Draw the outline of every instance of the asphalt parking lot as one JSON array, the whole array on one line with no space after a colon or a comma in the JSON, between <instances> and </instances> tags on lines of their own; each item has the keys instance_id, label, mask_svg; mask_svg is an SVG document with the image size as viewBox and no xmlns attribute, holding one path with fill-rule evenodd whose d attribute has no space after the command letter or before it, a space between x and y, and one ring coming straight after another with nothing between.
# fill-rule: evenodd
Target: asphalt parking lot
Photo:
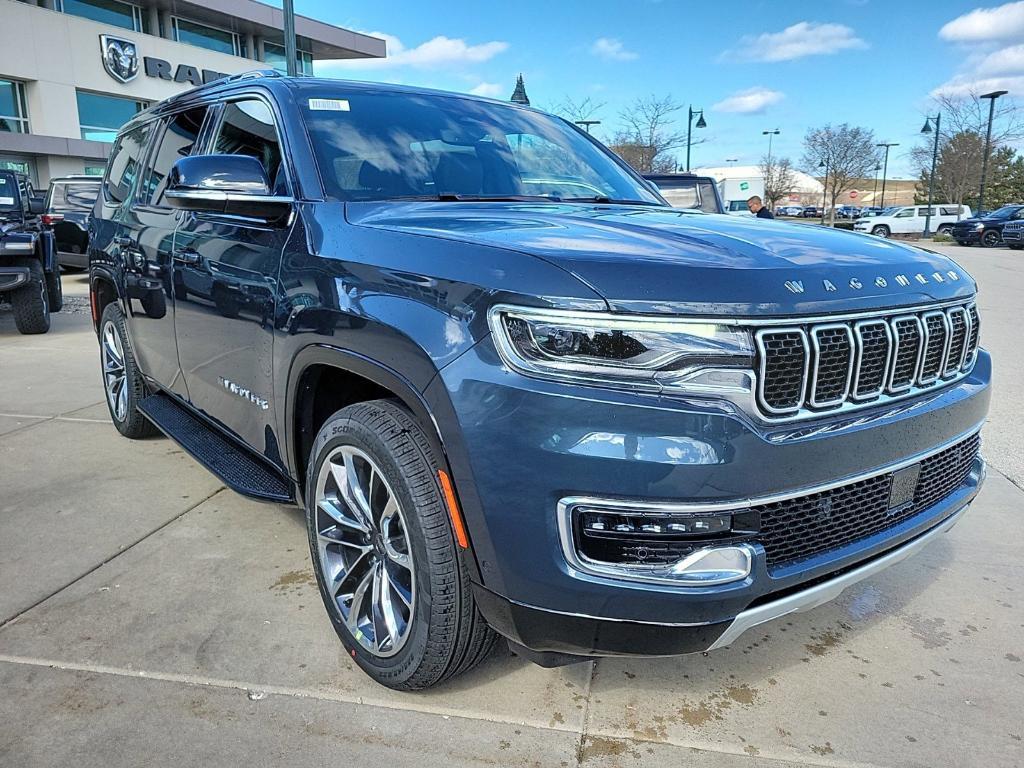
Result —
<instances>
[{"instance_id":1,"label":"asphalt parking lot","mask_svg":"<svg viewBox=\"0 0 1024 768\"><path fill-rule=\"evenodd\" d=\"M498 649L478 670L439 690L400 695L371 683L348 659L325 618L311 570L302 515L297 509L258 504L231 493L166 438L132 443L119 436L107 419L82 275L64 276L68 305L47 336L18 336L8 305L0 313L0 766L314 766L337 760L371 766L751 766L1024 766L1024 442L1024 339L1020 316L1024 285L1024 253L942 246L981 282L982 343L995 353L995 398L984 436L990 479L972 510L950 534L915 557L855 587L832 604L766 625L729 648L704 656L654 660L607 660L546 671Z\"/></svg>"}]
</instances>

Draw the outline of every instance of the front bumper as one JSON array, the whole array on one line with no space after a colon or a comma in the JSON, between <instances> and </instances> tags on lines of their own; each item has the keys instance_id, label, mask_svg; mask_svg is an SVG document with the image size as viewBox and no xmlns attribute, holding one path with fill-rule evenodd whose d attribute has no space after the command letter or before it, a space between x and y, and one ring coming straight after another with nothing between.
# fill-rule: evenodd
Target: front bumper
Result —
<instances>
[{"instance_id":1,"label":"front bumper","mask_svg":"<svg viewBox=\"0 0 1024 768\"><path fill-rule=\"evenodd\" d=\"M31 279L31 271L26 267L10 267L0 266L0 291L9 291L14 290L28 283Z\"/></svg>"},{"instance_id":2,"label":"front bumper","mask_svg":"<svg viewBox=\"0 0 1024 768\"><path fill-rule=\"evenodd\" d=\"M980 243L982 232L973 228L968 229L954 228L951 233L951 237L958 242L967 243Z\"/></svg>"},{"instance_id":3,"label":"front bumper","mask_svg":"<svg viewBox=\"0 0 1024 768\"><path fill-rule=\"evenodd\" d=\"M671 503L731 504L834 485L888 468L976 432L988 410L991 357L982 349L969 375L944 388L888 406L786 425L759 423L730 403L559 384L525 377L505 369L488 339L443 369L424 394L438 414L442 400L451 403L439 422L479 570L479 603L490 623L514 641L535 650L584 655L631 653L662 655L708 649L746 611L864 565L921 536L970 502L982 480L980 464L963 487L885 531L780 567L769 567L764 548L755 542L750 575L740 581L700 587L630 581L575 569L563 551L559 528L559 501L576 496ZM651 636L644 642L636 641L639 628Z\"/></svg>"}]
</instances>

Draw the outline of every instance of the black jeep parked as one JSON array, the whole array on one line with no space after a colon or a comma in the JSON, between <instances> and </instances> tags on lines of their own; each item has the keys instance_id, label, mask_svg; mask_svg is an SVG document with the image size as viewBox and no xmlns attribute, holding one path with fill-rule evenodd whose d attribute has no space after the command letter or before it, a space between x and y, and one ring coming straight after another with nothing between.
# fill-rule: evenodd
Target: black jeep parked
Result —
<instances>
[{"instance_id":1,"label":"black jeep parked","mask_svg":"<svg viewBox=\"0 0 1024 768\"><path fill-rule=\"evenodd\" d=\"M1003 206L996 210L957 222L953 227L951 233L959 245L964 246L980 243L983 247L994 247L1000 245L1003 241L1003 229L1008 222L1024 220L1024 205L1015 204Z\"/></svg>"},{"instance_id":2,"label":"black jeep parked","mask_svg":"<svg viewBox=\"0 0 1024 768\"><path fill-rule=\"evenodd\" d=\"M31 183L25 175L7 170L0 170L0 295L11 300L17 329L24 334L46 333L50 326L50 313L59 311L63 303L60 274L55 253L53 233L44 227L39 217L43 209L43 200L35 196Z\"/></svg>"},{"instance_id":3,"label":"black jeep parked","mask_svg":"<svg viewBox=\"0 0 1024 768\"><path fill-rule=\"evenodd\" d=\"M94 176L77 175L52 179L46 199L45 211L42 216L43 223L53 229L59 262L62 267L84 269L88 267L88 225L99 191L102 178Z\"/></svg>"}]
</instances>

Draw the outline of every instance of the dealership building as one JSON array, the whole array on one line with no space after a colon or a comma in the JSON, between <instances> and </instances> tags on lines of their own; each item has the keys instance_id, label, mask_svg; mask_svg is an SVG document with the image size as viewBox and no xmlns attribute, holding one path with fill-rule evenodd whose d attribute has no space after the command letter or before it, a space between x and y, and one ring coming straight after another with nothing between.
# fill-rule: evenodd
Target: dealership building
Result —
<instances>
[{"instance_id":1,"label":"dealership building","mask_svg":"<svg viewBox=\"0 0 1024 768\"><path fill-rule=\"evenodd\" d=\"M176 0L35 0L0 0L0 167L26 172L38 187L44 187L52 177L70 174L101 174L116 130L139 110L202 82L247 70L272 68L285 71L282 10L253 0L203 0L193 3ZM329 59L378 58L386 55L384 40L297 15L298 72L311 75L313 61Z\"/></svg>"}]
</instances>

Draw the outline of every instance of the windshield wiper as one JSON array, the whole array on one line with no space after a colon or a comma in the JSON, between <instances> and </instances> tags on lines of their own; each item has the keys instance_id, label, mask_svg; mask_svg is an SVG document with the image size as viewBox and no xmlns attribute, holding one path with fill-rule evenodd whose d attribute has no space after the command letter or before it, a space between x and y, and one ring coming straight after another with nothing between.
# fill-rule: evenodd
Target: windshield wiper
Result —
<instances>
[{"instance_id":1,"label":"windshield wiper","mask_svg":"<svg viewBox=\"0 0 1024 768\"><path fill-rule=\"evenodd\" d=\"M562 202L575 203L591 203L621 205L638 205L663 207L660 203L649 201L630 199L621 199L598 195L590 197L578 197L562 198Z\"/></svg>"},{"instance_id":2,"label":"windshield wiper","mask_svg":"<svg viewBox=\"0 0 1024 768\"><path fill-rule=\"evenodd\" d=\"M487 195L444 193L436 194L406 195L384 198L383 201L430 201L453 202L561 202L561 198L556 196L538 195Z\"/></svg>"}]
</instances>

